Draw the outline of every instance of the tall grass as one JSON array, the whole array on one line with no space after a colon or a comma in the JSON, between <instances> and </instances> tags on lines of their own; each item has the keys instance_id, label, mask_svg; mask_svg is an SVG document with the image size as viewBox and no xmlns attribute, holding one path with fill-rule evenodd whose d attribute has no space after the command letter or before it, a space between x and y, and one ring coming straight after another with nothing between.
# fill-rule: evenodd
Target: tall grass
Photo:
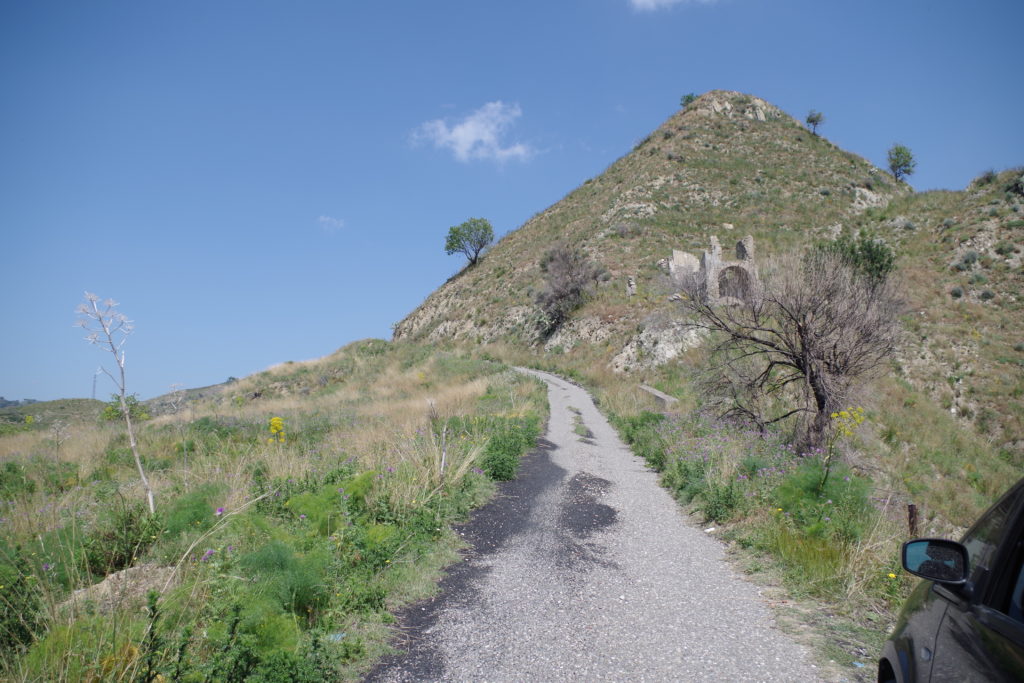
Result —
<instances>
[{"instance_id":1,"label":"tall grass","mask_svg":"<svg viewBox=\"0 0 1024 683\"><path fill-rule=\"evenodd\" d=\"M537 425L547 410L543 386L496 363L448 352L370 340L355 344L319 361L285 364L228 386L221 400L195 404L140 425L140 448L161 506L149 516L118 431L98 423L80 423L58 450L43 428L0 437L0 488L4 493L0 538L0 662L5 679L55 681L137 677L149 670L200 680L236 680L288 670L295 676L353 677L387 647L389 614L401 603L423 595L457 543L448 526L494 491L483 465L492 443L507 443L503 425L525 420ZM284 441L269 431L272 416L283 419ZM147 619L145 607L147 590L158 591ZM515 458L530 444L517 440Z\"/></svg>"}]
</instances>

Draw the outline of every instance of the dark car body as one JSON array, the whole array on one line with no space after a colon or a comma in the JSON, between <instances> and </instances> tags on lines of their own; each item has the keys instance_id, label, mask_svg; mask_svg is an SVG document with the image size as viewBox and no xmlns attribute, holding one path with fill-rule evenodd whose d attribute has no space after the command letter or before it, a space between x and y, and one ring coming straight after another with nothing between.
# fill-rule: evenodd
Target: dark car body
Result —
<instances>
[{"instance_id":1,"label":"dark car body","mask_svg":"<svg viewBox=\"0 0 1024 683\"><path fill-rule=\"evenodd\" d=\"M903 683L939 681L1024 681L1024 480L1020 481L976 522L959 543L936 539L922 539L905 543L903 554L904 568L925 578L908 598L892 634L886 643L879 664L878 680ZM926 549L937 556L962 554L962 564L950 561L943 571L933 570L923 553ZM908 562L908 550L917 558Z\"/></svg>"}]
</instances>

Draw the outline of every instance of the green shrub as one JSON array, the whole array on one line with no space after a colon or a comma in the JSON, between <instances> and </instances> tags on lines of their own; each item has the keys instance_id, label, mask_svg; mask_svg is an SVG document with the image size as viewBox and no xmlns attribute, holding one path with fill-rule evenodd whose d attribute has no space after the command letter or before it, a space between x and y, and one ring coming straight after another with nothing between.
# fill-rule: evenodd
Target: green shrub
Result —
<instances>
[{"instance_id":1,"label":"green shrub","mask_svg":"<svg viewBox=\"0 0 1024 683\"><path fill-rule=\"evenodd\" d=\"M328 592L323 577L330 558L324 553L313 551L299 554L283 541L274 540L240 559L239 566L249 573L257 583L252 592L270 597L282 608L303 619L310 620L314 618L318 609L328 601Z\"/></svg>"},{"instance_id":2,"label":"green shrub","mask_svg":"<svg viewBox=\"0 0 1024 683\"><path fill-rule=\"evenodd\" d=\"M959 286L954 286L950 291L950 296L955 299L961 298L964 294L963 288Z\"/></svg>"},{"instance_id":3,"label":"green shrub","mask_svg":"<svg viewBox=\"0 0 1024 683\"><path fill-rule=\"evenodd\" d=\"M41 629L43 624L41 612L42 598L39 582L24 556L21 547L9 548L5 546L0 549L0 597L0 653L5 659L17 652L23 651L34 639Z\"/></svg>"},{"instance_id":4,"label":"green shrub","mask_svg":"<svg viewBox=\"0 0 1024 683\"><path fill-rule=\"evenodd\" d=\"M869 497L870 486L868 482L854 475L846 466L833 464L830 474L824 484L825 473L823 464L817 460L808 460L789 473L775 490L774 494L777 511L802 533L810 536L829 537L841 541L856 541L861 537L873 517Z\"/></svg>"},{"instance_id":5,"label":"green shrub","mask_svg":"<svg viewBox=\"0 0 1024 683\"><path fill-rule=\"evenodd\" d=\"M980 299L983 301L987 301L992 299L995 297L995 293L993 291L986 289L980 295Z\"/></svg>"},{"instance_id":6,"label":"green shrub","mask_svg":"<svg viewBox=\"0 0 1024 683\"><path fill-rule=\"evenodd\" d=\"M1013 244L1005 241L1001 241L994 246L994 251L1001 256L1009 256L1014 253L1015 248Z\"/></svg>"},{"instance_id":7,"label":"green shrub","mask_svg":"<svg viewBox=\"0 0 1024 683\"><path fill-rule=\"evenodd\" d=\"M643 458L655 469L660 471L664 468L666 446L657 428L665 419L665 415L648 411L644 411L634 416L612 416L612 422L619 432L622 439L632 448L633 452Z\"/></svg>"},{"instance_id":8,"label":"green shrub","mask_svg":"<svg viewBox=\"0 0 1024 683\"><path fill-rule=\"evenodd\" d=\"M27 680L38 681L57 680L59 671L61 680L73 681L108 680L131 680L125 673L137 660L132 655L132 644L140 642L147 623L139 618L128 618L119 614L116 628L109 617L95 616L83 617L69 624L53 624L44 636L34 644L22 662Z\"/></svg>"},{"instance_id":9,"label":"green shrub","mask_svg":"<svg viewBox=\"0 0 1024 683\"><path fill-rule=\"evenodd\" d=\"M9 461L0 466L0 497L4 500L10 500L34 493L36 489L36 484L28 475L26 468L19 462Z\"/></svg>"},{"instance_id":10,"label":"green shrub","mask_svg":"<svg viewBox=\"0 0 1024 683\"><path fill-rule=\"evenodd\" d=\"M164 513L164 528L168 536L173 537L196 531L205 531L212 527L218 518L216 512L220 505L220 501L226 490L225 484L211 482L202 485L174 499L168 504Z\"/></svg>"},{"instance_id":11,"label":"green shrub","mask_svg":"<svg viewBox=\"0 0 1024 683\"><path fill-rule=\"evenodd\" d=\"M88 571L97 575L105 575L132 566L135 562L157 539L161 531L161 524L159 518L150 514L142 502L130 503L120 497L98 518L95 526L89 530L84 543L85 559Z\"/></svg>"},{"instance_id":12,"label":"green shrub","mask_svg":"<svg viewBox=\"0 0 1024 683\"><path fill-rule=\"evenodd\" d=\"M702 488L701 495L701 501L698 507L704 516L705 522L712 521L723 522L732 518L743 509L745 500L744 493L740 486L735 481L731 480L726 483L712 482Z\"/></svg>"},{"instance_id":13,"label":"green shrub","mask_svg":"<svg viewBox=\"0 0 1024 683\"><path fill-rule=\"evenodd\" d=\"M539 420L535 418L506 419L495 422L491 428L491 435L481 457L480 466L483 471L494 480L512 480L517 474L521 455L534 446L539 435Z\"/></svg>"},{"instance_id":14,"label":"green shrub","mask_svg":"<svg viewBox=\"0 0 1024 683\"><path fill-rule=\"evenodd\" d=\"M137 394L126 395L125 401L132 421L136 421L140 422L150 419L151 415L139 400ZM105 421L115 421L124 419L119 394L112 394L110 400L106 403L101 415L101 419Z\"/></svg>"}]
</instances>

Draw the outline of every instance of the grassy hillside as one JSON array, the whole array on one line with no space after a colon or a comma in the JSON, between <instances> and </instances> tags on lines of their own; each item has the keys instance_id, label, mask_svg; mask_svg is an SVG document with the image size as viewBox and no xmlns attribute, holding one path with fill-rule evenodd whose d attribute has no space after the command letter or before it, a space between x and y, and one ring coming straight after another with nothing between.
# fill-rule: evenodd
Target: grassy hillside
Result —
<instances>
[{"instance_id":1,"label":"grassy hillside","mask_svg":"<svg viewBox=\"0 0 1024 683\"><path fill-rule=\"evenodd\" d=\"M178 410L140 424L140 451L157 499L157 514L150 517L122 426L88 415L71 422L59 442L41 420L0 438L0 665L5 680L144 680L148 670L176 680L331 680L354 678L386 649L393 610L432 591L440 568L456 559L459 541L449 526L494 493L493 481L513 477L520 455L535 442L547 410L544 386L497 363L422 346L371 340L356 343L318 361L286 364L230 384L206 399L182 402ZM145 610L149 590L159 591L158 603Z\"/></svg>"},{"instance_id":2,"label":"grassy hillside","mask_svg":"<svg viewBox=\"0 0 1024 683\"><path fill-rule=\"evenodd\" d=\"M673 248L698 252L708 247L710 235L718 235L726 249L746 234L753 234L761 254L777 252L830 233L867 207L910 192L864 160L839 149L761 99L733 92L711 91L676 114L598 177L587 181L561 201L536 216L496 244L475 267L464 270L432 294L395 329L395 339L457 339L472 342L533 343L539 339L533 297L543 284L540 263L547 249L559 242L581 247L612 274L597 296L551 344L568 350L585 341L584 353L597 355L605 365L641 329L670 314L666 299L668 284L658 261L671 256ZM638 295L628 300L625 291L627 276L636 279Z\"/></svg>"}]
</instances>

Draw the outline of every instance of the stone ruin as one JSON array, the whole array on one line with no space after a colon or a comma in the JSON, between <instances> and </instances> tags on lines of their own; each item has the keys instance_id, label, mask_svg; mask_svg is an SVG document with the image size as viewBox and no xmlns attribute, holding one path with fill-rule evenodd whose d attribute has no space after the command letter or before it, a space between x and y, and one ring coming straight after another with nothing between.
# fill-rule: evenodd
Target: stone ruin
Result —
<instances>
[{"instance_id":1,"label":"stone ruin","mask_svg":"<svg viewBox=\"0 0 1024 683\"><path fill-rule=\"evenodd\" d=\"M699 259L690 253L675 250L668 264L673 283L692 292L697 292L703 301L712 305L720 304L735 305L756 300L760 291L760 283L755 262L753 237L748 235L735 245L736 260L727 261L722 259L722 248L716 236L710 238L710 249L704 251Z\"/></svg>"}]
</instances>

